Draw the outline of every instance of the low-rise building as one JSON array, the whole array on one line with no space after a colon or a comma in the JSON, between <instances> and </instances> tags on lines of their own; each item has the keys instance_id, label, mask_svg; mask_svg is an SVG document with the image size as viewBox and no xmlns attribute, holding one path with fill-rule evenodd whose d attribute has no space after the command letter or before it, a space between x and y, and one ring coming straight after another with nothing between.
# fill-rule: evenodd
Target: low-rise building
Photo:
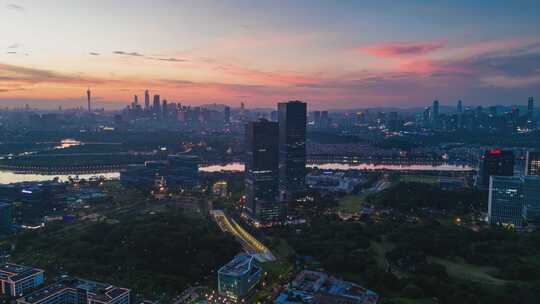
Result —
<instances>
[{"instance_id":1,"label":"low-rise building","mask_svg":"<svg viewBox=\"0 0 540 304\"><path fill-rule=\"evenodd\" d=\"M234 258L234 259L218 270L218 290L220 295L236 300L243 298L255 287L260 280L262 275L262 269L257 265L254 257L248 254L240 254Z\"/></svg>"},{"instance_id":2,"label":"low-rise building","mask_svg":"<svg viewBox=\"0 0 540 304\"><path fill-rule=\"evenodd\" d=\"M28 291L36 288L44 283L44 271L40 269L9 263L0 264L0 281L2 294L8 295L12 297L16 297L24 295Z\"/></svg>"},{"instance_id":3,"label":"low-rise building","mask_svg":"<svg viewBox=\"0 0 540 304\"><path fill-rule=\"evenodd\" d=\"M62 277L61 279L45 287L35 291L17 300L17 304L79 304L83 303L94 304L130 304L130 290L110 285L77 278L67 277Z\"/></svg>"}]
</instances>

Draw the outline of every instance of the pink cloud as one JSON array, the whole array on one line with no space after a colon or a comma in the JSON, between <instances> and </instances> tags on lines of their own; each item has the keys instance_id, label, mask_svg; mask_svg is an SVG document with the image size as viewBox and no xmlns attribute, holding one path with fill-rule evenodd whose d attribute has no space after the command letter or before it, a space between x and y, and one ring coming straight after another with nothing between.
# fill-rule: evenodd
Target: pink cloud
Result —
<instances>
[{"instance_id":1,"label":"pink cloud","mask_svg":"<svg viewBox=\"0 0 540 304\"><path fill-rule=\"evenodd\" d=\"M360 48L360 51L374 56L387 58L398 57L396 58L405 57L410 57L424 55L433 52L442 48L446 45L446 41L441 41L437 42L400 42L386 43L378 45L368 47Z\"/></svg>"}]
</instances>

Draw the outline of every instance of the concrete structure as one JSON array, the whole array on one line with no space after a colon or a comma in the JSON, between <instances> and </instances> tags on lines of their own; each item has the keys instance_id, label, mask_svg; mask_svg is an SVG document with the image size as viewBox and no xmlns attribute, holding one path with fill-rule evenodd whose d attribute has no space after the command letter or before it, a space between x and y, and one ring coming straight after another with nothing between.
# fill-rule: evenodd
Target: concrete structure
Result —
<instances>
[{"instance_id":1,"label":"concrete structure","mask_svg":"<svg viewBox=\"0 0 540 304\"><path fill-rule=\"evenodd\" d=\"M490 224L499 224L510 227L519 229L523 227L525 217L523 187L523 180L519 177L497 176L491 176L489 185L488 218Z\"/></svg>"},{"instance_id":2,"label":"concrete structure","mask_svg":"<svg viewBox=\"0 0 540 304\"><path fill-rule=\"evenodd\" d=\"M12 297L18 297L24 295L28 290L32 290L44 283L44 270L10 263L0 264L0 281L2 294L8 295Z\"/></svg>"},{"instance_id":3,"label":"concrete structure","mask_svg":"<svg viewBox=\"0 0 540 304\"><path fill-rule=\"evenodd\" d=\"M105 304L130 304L130 290L110 285L77 278L64 277L59 280L47 286L29 294L17 300L17 304Z\"/></svg>"},{"instance_id":4,"label":"concrete structure","mask_svg":"<svg viewBox=\"0 0 540 304\"><path fill-rule=\"evenodd\" d=\"M251 255L245 254L240 254L227 264L218 270L218 290L221 295L234 300L240 299L246 296L257 284L260 280L262 275L262 269L256 265L255 259Z\"/></svg>"}]
</instances>

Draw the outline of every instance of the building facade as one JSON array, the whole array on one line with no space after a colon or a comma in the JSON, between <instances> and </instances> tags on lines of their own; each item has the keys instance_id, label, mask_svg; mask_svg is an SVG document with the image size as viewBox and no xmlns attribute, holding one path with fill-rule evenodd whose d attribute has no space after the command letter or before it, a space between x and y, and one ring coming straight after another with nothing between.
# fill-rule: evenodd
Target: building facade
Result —
<instances>
[{"instance_id":1,"label":"building facade","mask_svg":"<svg viewBox=\"0 0 540 304\"><path fill-rule=\"evenodd\" d=\"M37 290L17 300L17 304L106 304L130 304L130 290L110 285L77 278L65 277L43 288Z\"/></svg>"},{"instance_id":2,"label":"building facade","mask_svg":"<svg viewBox=\"0 0 540 304\"><path fill-rule=\"evenodd\" d=\"M306 164L306 123L307 107L306 103L299 101L291 101L278 104L279 141L279 165L280 187L280 195L282 199L286 200L305 190Z\"/></svg>"},{"instance_id":3,"label":"building facade","mask_svg":"<svg viewBox=\"0 0 540 304\"><path fill-rule=\"evenodd\" d=\"M510 150L493 149L484 152L480 157L479 167L478 184L480 187L489 188L490 176L513 176L514 170L514 153Z\"/></svg>"},{"instance_id":4,"label":"building facade","mask_svg":"<svg viewBox=\"0 0 540 304\"><path fill-rule=\"evenodd\" d=\"M502 225L519 229L523 227L525 216L525 207L523 189L523 181L521 177L501 176L491 176L489 186L488 211L488 219L490 224Z\"/></svg>"},{"instance_id":5,"label":"building facade","mask_svg":"<svg viewBox=\"0 0 540 304\"><path fill-rule=\"evenodd\" d=\"M238 300L244 297L257 285L261 278L262 274L262 270L256 263L255 258L247 254L240 254L227 264L218 270L218 288L219 294L234 300Z\"/></svg>"},{"instance_id":6,"label":"building facade","mask_svg":"<svg viewBox=\"0 0 540 304\"><path fill-rule=\"evenodd\" d=\"M278 168L279 164L278 151L278 123L264 120L254 122L250 122L246 127L245 139L246 147L245 187L246 191L246 206L250 214L256 219L262 221L270 221L278 219L280 215L280 207L277 202L279 185L279 179Z\"/></svg>"},{"instance_id":7,"label":"building facade","mask_svg":"<svg viewBox=\"0 0 540 304\"><path fill-rule=\"evenodd\" d=\"M540 151L527 151L526 158L526 162L525 175L530 176L540 176Z\"/></svg>"},{"instance_id":8,"label":"building facade","mask_svg":"<svg viewBox=\"0 0 540 304\"><path fill-rule=\"evenodd\" d=\"M36 288L44 283L44 271L40 269L8 263L0 264L0 281L2 294L8 295L12 297L16 297L24 295L28 291Z\"/></svg>"}]
</instances>

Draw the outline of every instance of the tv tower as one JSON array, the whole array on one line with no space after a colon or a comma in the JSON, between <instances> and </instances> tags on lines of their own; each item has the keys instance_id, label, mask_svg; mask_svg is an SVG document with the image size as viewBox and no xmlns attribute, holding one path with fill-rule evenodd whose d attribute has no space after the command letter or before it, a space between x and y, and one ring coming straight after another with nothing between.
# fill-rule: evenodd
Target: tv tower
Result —
<instances>
[{"instance_id":1,"label":"tv tower","mask_svg":"<svg viewBox=\"0 0 540 304\"><path fill-rule=\"evenodd\" d=\"M89 88L88 88L86 92L87 94L88 111L89 112L91 112L91 92Z\"/></svg>"}]
</instances>

